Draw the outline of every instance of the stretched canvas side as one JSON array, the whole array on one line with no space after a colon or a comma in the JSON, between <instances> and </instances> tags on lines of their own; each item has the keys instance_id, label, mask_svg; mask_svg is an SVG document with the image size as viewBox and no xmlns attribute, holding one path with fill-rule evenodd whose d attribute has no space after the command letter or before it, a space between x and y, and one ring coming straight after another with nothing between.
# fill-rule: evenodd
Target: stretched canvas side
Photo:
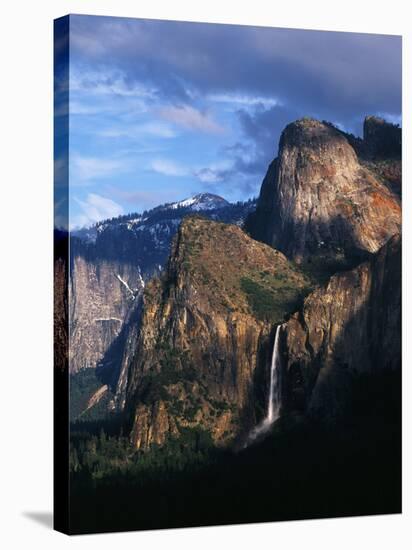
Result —
<instances>
[{"instance_id":1,"label":"stretched canvas side","mask_svg":"<svg viewBox=\"0 0 412 550\"><path fill-rule=\"evenodd\" d=\"M65 533L69 532L69 338L69 300L68 289L69 273L69 180L68 176L69 116L69 15L54 21L54 528Z\"/></svg>"}]
</instances>

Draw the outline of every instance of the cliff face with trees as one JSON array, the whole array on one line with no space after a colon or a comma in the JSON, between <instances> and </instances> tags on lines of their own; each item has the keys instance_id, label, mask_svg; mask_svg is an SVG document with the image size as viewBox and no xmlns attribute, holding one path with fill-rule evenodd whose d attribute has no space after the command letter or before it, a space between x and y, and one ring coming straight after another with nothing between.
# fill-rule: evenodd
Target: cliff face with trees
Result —
<instances>
[{"instance_id":1,"label":"cliff face with trees","mask_svg":"<svg viewBox=\"0 0 412 550\"><path fill-rule=\"evenodd\" d=\"M269 372L276 325L281 324L282 414L298 412L333 422L344 415L351 402L351 384L357 374L386 368L397 369L400 365L400 243L401 211L399 199L378 176L361 164L349 137L329 124L310 119L303 119L287 126L281 137L278 156L272 163L264 180L256 211L247 220L246 227L252 239L240 228L189 217L180 226L164 277L149 284L144 296L142 325L130 369L126 397L126 412L131 420L131 442L136 449L147 449L154 443L162 446L169 437L178 437L184 428L200 428L207 431L217 444L233 444L261 420L268 397ZM357 149L377 150L375 133L368 129L366 142L352 142Z\"/></svg>"},{"instance_id":2,"label":"cliff face with trees","mask_svg":"<svg viewBox=\"0 0 412 550\"><path fill-rule=\"evenodd\" d=\"M265 399L256 388L258 379L266 379L273 341L273 325L298 306L308 291L309 281L283 254L253 240L237 227L197 218L188 218L182 223L176 238L166 273L162 279L152 281L145 290L143 307L144 311L136 354L129 378L125 411L133 415L132 441L135 447L146 449L153 443L163 444L168 436L178 436L183 429L201 428L208 431L216 443L227 443L251 428L256 421L257 404Z\"/></svg>"},{"instance_id":3,"label":"cliff face with trees","mask_svg":"<svg viewBox=\"0 0 412 550\"><path fill-rule=\"evenodd\" d=\"M288 125L282 137L278 157L270 164L255 211L240 228L237 217L218 221L190 215L179 222L165 270L137 290L132 265L123 247L120 259L81 256L75 260L77 280L57 261L56 281L73 286L77 331L70 338L86 335L81 353L103 353L105 368L80 368L70 389L72 422L70 448L71 516L75 532L180 526L400 512L401 508L401 236L399 129L372 117L365 121L365 140L350 136L327 123L305 119ZM100 334L92 323L102 310L107 317L123 315L123 327ZM276 374L276 416L267 424L269 395ZM67 343L68 329L56 323L56 340ZM56 309L68 312L70 306L56 296ZM103 362L95 355L89 355L97 366ZM136 293L135 299L116 274ZM67 364L67 357L60 356L56 364ZM104 380L95 378L95 372L104 373Z\"/></svg>"},{"instance_id":4,"label":"cliff face with trees","mask_svg":"<svg viewBox=\"0 0 412 550\"><path fill-rule=\"evenodd\" d=\"M77 253L74 246L70 275L70 307L71 372L82 371L84 367L96 367L101 379L83 383L89 393L79 397L78 415L105 407L121 415L123 430L133 450L146 451L195 434L219 447L238 446L262 419L267 408L276 326L282 325L279 338L281 397L281 417L296 414L334 423L350 412L354 385L361 374L400 369L400 247L401 209L399 196L379 169L383 162L398 163L398 129L371 116L365 122L365 140L352 137L327 123L305 118L288 125L281 136L278 157L271 163L262 186L256 209L247 219L244 228L188 213L177 227L165 271L144 285L138 264L123 255L119 260L92 255L93 244L86 245L86 253ZM121 221L122 227L133 222L128 218ZM219 214L231 208L226 205Z\"/></svg>"},{"instance_id":5,"label":"cliff face with trees","mask_svg":"<svg viewBox=\"0 0 412 550\"><path fill-rule=\"evenodd\" d=\"M161 205L140 214L134 213L102 221L89 228L73 231L70 237L70 260L67 274L69 278L68 288L70 293L67 312L69 321L70 370L72 390L72 418L102 418L109 402L109 411L121 411L124 407L129 367L138 340L141 309L141 296L145 281L161 272L167 262L173 238L183 218L198 211L214 220L241 225L246 216L254 207L254 200L232 204L217 195L202 193L179 202ZM108 390L104 396L105 406L96 398L104 387ZM88 407L89 402L94 402L99 406Z\"/></svg>"}]
</instances>

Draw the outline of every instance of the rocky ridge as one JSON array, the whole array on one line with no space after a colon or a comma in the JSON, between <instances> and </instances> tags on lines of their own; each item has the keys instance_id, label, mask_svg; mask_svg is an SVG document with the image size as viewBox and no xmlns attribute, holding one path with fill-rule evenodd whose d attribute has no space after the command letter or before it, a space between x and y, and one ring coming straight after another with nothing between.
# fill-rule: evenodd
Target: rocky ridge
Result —
<instances>
[{"instance_id":1,"label":"rocky ridge","mask_svg":"<svg viewBox=\"0 0 412 550\"><path fill-rule=\"evenodd\" d=\"M401 360L401 241L399 235L394 235L370 261L361 264L353 270L337 274L324 286L318 288L305 299L302 309L293 315L282 327L282 347L284 386L284 410L302 410L319 419L331 422L344 415L350 404L350 385L353 377L360 374L399 369Z\"/></svg>"},{"instance_id":2,"label":"rocky ridge","mask_svg":"<svg viewBox=\"0 0 412 550\"><path fill-rule=\"evenodd\" d=\"M387 188L366 166L362 166L355 151L343 133L328 124L311 119L301 119L287 126L281 135L278 158L270 165L263 183L256 211L249 217L246 226L252 237L262 241L284 252L288 257L300 262L315 256L332 256L344 259L365 258L374 253L393 235L400 231L401 219L401 209L398 197Z\"/></svg>"},{"instance_id":3,"label":"rocky ridge","mask_svg":"<svg viewBox=\"0 0 412 550\"><path fill-rule=\"evenodd\" d=\"M137 306L139 293L143 288L145 280L162 271L169 255L172 240L183 218L194 213L201 213L210 218L241 225L245 217L254 207L254 202L231 204L221 197L207 193L203 193L178 202L163 205L143 214L132 214L101 222L90 228L73 232L70 239L71 249L70 272L70 372L75 373L84 368L95 368L100 365L107 370L112 364L114 373L111 379L111 386L116 386L116 375L127 372L126 365L134 346L136 325L129 326L131 317L138 316ZM125 386L125 375L118 383L118 391Z\"/></svg>"},{"instance_id":4,"label":"rocky ridge","mask_svg":"<svg viewBox=\"0 0 412 550\"><path fill-rule=\"evenodd\" d=\"M329 124L306 118L288 125L282 135L278 157L272 162L264 179L256 212L249 215L245 226L252 239L236 224L221 223L196 216L182 217L168 238L175 234L167 267L143 287L138 260L127 264L125 257L111 263L98 255L78 254L77 274L85 273L75 290L86 297L100 287L108 285L110 305L120 307L124 322L117 329L110 325L98 337L106 349L104 362L111 373L112 405L124 413L133 447L140 451L166 443L170 437L184 437L188 430L208 435L216 445L229 445L243 438L262 418L268 397L269 370L276 327L281 323L280 342L282 389L282 414L300 412L318 420L336 422L350 407L351 385L358 374L400 368L400 243L401 213L400 200L378 168L399 161L395 157L386 158L382 124L373 118L367 121L364 141L350 136ZM120 227L130 235L140 233L131 217L99 231L106 239ZM168 217L170 212L216 202L208 198L199 202L190 200L165 206ZM226 222L227 205L204 209L203 215ZM117 281L123 294L121 300L109 273L117 269ZM151 222L158 224L165 213L160 206ZM320 265L323 271L321 278L314 275L313 265ZM93 348L93 334L84 340L88 350ZM90 326L92 307L81 326ZM391 128L390 144L397 140L398 133ZM106 315L116 317L110 307ZM102 367L102 358L93 361Z\"/></svg>"},{"instance_id":5,"label":"rocky ridge","mask_svg":"<svg viewBox=\"0 0 412 550\"><path fill-rule=\"evenodd\" d=\"M144 313L134 362L130 371L125 410L133 416L132 441L136 449L146 449L154 443L161 445L171 436L182 434L185 429L199 428L209 431L215 443L223 444L234 439L254 423L257 397L255 393L256 377L268 377L261 372L266 371L273 341L273 323L283 320L286 313L294 310L308 289L308 280L281 253L251 239L240 228L197 218L186 218L179 229L166 272L162 280L152 280L144 292Z\"/></svg>"},{"instance_id":6,"label":"rocky ridge","mask_svg":"<svg viewBox=\"0 0 412 550\"><path fill-rule=\"evenodd\" d=\"M84 368L108 367L111 360L109 350L120 334L124 325L132 314L137 303L137 297L143 289L144 284L139 272L133 265L110 261L91 262L79 255L73 255L71 263L71 271L69 293L70 312L69 316L70 336L70 373L75 373Z\"/></svg>"}]
</instances>

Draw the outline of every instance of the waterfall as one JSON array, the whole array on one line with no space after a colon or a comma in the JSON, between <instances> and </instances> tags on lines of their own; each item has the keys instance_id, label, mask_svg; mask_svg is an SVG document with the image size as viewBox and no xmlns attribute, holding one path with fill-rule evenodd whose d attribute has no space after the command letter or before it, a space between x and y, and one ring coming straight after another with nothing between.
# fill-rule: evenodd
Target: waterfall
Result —
<instances>
[{"instance_id":1,"label":"waterfall","mask_svg":"<svg viewBox=\"0 0 412 550\"><path fill-rule=\"evenodd\" d=\"M280 413L281 399L281 367L279 353L279 338L281 325L277 325L272 353L270 373L269 392L266 417L250 432L244 447L247 447L249 443L256 439L260 435L266 432L279 417Z\"/></svg>"},{"instance_id":2,"label":"waterfall","mask_svg":"<svg viewBox=\"0 0 412 550\"><path fill-rule=\"evenodd\" d=\"M279 334L281 325L278 325L276 329L274 344L272 354L270 377L270 387L266 420L269 425L273 423L279 416L281 399L280 386L280 372L279 349Z\"/></svg>"}]
</instances>

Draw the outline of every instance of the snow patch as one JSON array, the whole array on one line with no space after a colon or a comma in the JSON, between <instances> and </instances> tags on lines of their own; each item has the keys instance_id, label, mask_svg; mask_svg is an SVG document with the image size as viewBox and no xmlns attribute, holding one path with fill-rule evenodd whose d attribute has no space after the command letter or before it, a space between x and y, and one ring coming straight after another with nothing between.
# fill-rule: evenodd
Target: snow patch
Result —
<instances>
[{"instance_id":1,"label":"snow patch","mask_svg":"<svg viewBox=\"0 0 412 550\"><path fill-rule=\"evenodd\" d=\"M131 294L133 301L135 298L135 294L126 281L125 282L119 274L116 275L116 276L118 279L125 287L129 292Z\"/></svg>"}]
</instances>

